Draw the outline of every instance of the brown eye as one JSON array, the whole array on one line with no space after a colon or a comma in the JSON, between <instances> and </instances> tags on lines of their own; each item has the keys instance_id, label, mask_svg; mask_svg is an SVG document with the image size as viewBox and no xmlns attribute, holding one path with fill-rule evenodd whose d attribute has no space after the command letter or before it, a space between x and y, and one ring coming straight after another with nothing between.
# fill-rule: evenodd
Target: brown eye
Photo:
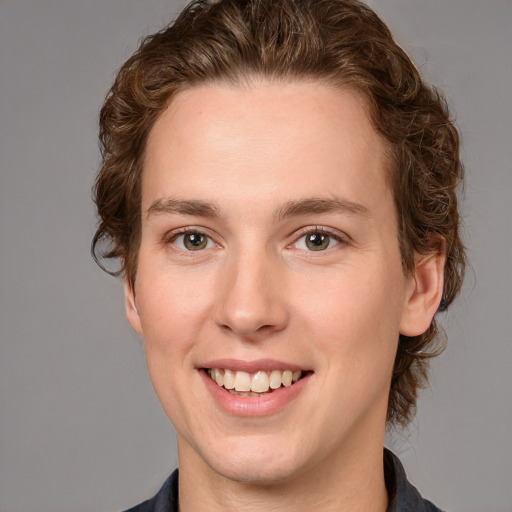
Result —
<instances>
[{"instance_id":1,"label":"brown eye","mask_svg":"<svg viewBox=\"0 0 512 512\"><path fill-rule=\"evenodd\" d=\"M183 243L184 247L188 250L194 251L199 250L206 248L208 242L208 238L204 235L200 233L187 233L183 235Z\"/></svg>"},{"instance_id":2,"label":"brown eye","mask_svg":"<svg viewBox=\"0 0 512 512\"><path fill-rule=\"evenodd\" d=\"M321 251L327 249L329 246L331 239L327 234L319 232L309 233L309 234L305 235L305 244L308 249L314 251Z\"/></svg>"},{"instance_id":3,"label":"brown eye","mask_svg":"<svg viewBox=\"0 0 512 512\"><path fill-rule=\"evenodd\" d=\"M215 244L211 238L203 233L198 231L187 231L175 235L167 242L170 243L177 248L184 251L198 251L215 247Z\"/></svg>"},{"instance_id":4,"label":"brown eye","mask_svg":"<svg viewBox=\"0 0 512 512\"><path fill-rule=\"evenodd\" d=\"M329 232L322 228L316 228L302 235L294 242L293 246L297 249L305 251L313 251L317 252L329 250L335 248L335 247L345 243L342 234L338 235L334 233Z\"/></svg>"}]
</instances>

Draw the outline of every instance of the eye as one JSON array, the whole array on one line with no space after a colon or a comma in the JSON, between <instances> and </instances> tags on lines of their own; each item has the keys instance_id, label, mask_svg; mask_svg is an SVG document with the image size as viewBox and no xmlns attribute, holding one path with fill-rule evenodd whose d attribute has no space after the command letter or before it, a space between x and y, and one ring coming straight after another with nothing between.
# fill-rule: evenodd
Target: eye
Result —
<instances>
[{"instance_id":1,"label":"eye","mask_svg":"<svg viewBox=\"0 0 512 512\"><path fill-rule=\"evenodd\" d=\"M302 250L313 251L324 251L333 248L341 243L341 237L335 235L324 231L320 229L316 229L308 232L300 237L294 244L295 247Z\"/></svg>"},{"instance_id":2,"label":"eye","mask_svg":"<svg viewBox=\"0 0 512 512\"><path fill-rule=\"evenodd\" d=\"M172 237L169 242L176 247L183 250L188 251L197 251L214 247L215 245L213 241L208 236L203 233L196 231L187 231L189 232L180 233Z\"/></svg>"}]
</instances>

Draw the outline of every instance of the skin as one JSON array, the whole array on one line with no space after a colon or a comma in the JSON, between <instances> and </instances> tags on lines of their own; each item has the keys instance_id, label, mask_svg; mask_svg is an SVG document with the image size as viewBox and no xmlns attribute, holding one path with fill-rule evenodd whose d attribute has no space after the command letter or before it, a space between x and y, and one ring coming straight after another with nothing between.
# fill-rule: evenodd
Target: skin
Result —
<instances>
[{"instance_id":1,"label":"skin","mask_svg":"<svg viewBox=\"0 0 512 512\"><path fill-rule=\"evenodd\" d=\"M197 87L180 93L156 121L148 140L142 183L142 234L135 287L126 284L126 312L131 326L143 337L150 376L158 398L176 430L180 470L180 510L311 510L385 511L387 504L382 458L388 394L399 333L416 336L426 330L438 306L442 287L443 254L417 257L416 272L407 276L403 271L397 237L397 223L392 194L386 179L385 144L371 125L363 98L352 90L336 90L320 83L255 83L238 87L221 84ZM205 362L223 358L251 361L273 358L312 372L295 398L271 414L241 417L221 409L208 390L200 369ZM184 227L207 236L205 248L193 251L185 245ZM289 205L309 199L341 202L349 208L312 209L310 200L291 213ZM321 231L330 237L324 250L312 251L304 235Z\"/></svg>"}]
</instances>

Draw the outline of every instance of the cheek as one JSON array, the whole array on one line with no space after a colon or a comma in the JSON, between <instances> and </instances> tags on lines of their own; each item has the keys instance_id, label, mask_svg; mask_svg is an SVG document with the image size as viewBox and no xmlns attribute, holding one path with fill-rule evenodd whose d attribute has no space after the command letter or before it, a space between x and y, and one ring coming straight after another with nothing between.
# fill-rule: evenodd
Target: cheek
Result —
<instances>
[{"instance_id":1,"label":"cheek","mask_svg":"<svg viewBox=\"0 0 512 512\"><path fill-rule=\"evenodd\" d=\"M189 381L193 366L190 360L191 351L194 346L194 340L198 339L203 294L193 293L199 283L169 271L166 265L154 260L149 261L142 255L140 259L136 287L136 294L143 335L144 348L149 375L156 394L167 414L173 423L180 417L179 411L184 407L180 390L184 389L184 383Z\"/></svg>"},{"instance_id":2,"label":"cheek","mask_svg":"<svg viewBox=\"0 0 512 512\"><path fill-rule=\"evenodd\" d=\"M296 297L302 297L300 306L303 318L307 318L309 329L324 355L332 358L329 364L338 364L348 368L367 366L373 361L378 362L380 356L387 359L394 359L394 353L398 339L398 329L402 306L403 294L401 287L403 277L400 272L392 271L387 273L381 269L372 271L369 265L364 268L353 267L347 268L305 281L295 292Z\"/></svg>"},{"instance_id":3,"label":"cheek","mask_svg":"<svg viewBox=\"0 0 512 512\"><path fill-rule=\"evenodd\" d=\"M199 327L200 319L204 317L208 304L212 298L212 291L211 278L203 272L171 269L164 263L145 264L146 260L142 257L139 266L138 281L136 290L137 298L141 313L141 320L144 336L154 342L164 342L168 338L186 339L186 333Z\"/></svg>"}]
</instances>

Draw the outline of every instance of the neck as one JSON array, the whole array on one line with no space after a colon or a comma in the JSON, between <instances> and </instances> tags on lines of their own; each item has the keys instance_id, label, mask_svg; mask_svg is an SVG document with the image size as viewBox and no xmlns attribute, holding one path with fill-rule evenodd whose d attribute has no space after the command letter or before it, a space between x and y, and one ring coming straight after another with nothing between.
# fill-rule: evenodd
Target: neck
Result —
<instances>
[{"instance_id":1,"label":"neck","mask_svg":"<svg viewBox=\"0 0 512 512\"><path fill-rule=\"evenodd\" d=\"M372 443L346 449L341 453L333 454L299 474L291 476L284 481L268 484L259 484L236 481L225 477L207 465L187 443L178 438L178 444L180 463L179 492L180 512L194 512L198 510L207 510L211 512L224 512L229 509L244 512L254 512L278 510L284 512L298 512L316 510L339 512L345 511L356 512L385 512L389 503L384 479L383 456L383 443Z\"/></svg>"}]
</instances>

